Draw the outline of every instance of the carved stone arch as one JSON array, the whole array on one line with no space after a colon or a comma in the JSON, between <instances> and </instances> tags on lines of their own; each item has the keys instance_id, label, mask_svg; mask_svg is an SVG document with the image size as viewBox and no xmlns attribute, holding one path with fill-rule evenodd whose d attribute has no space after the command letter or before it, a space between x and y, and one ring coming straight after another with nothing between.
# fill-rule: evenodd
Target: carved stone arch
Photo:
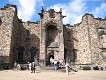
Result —
<instances>
[{"instance_id":1,"label":"carved stone arch","mask_svg":"<svg viewBox=\"0 0 106 80\"><path fill-rule=\"evenodd\" d=\"M44 26L45 28L45 30L48 26L52 25L56 27L59 26L55 20L49 20L51 21L47 21Z\"/></svg>"}]
</instances>

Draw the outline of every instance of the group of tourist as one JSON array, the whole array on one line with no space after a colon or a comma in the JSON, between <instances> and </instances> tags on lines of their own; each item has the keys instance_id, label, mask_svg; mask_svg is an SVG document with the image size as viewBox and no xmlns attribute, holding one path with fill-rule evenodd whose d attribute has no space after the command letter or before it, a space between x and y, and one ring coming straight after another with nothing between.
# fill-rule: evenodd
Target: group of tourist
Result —
<instances>
[{"instance_id":1,"label":"group of tourist","mask_svg":"<svg viewBox=\"0 0 106 80\"><path fill-rule=\"evenodd\" d=\"M50 61L50 65L53 66L54 66L55 70L58 70L59 68L63 68L61 67L65 64L64 63L63 59L58 60L54 60L51 56Z\"/></svg>"},{"instance_id":2,"label":"group of tourist","mask_svg":"<svg viewBox=\"0 0 106 80\"><path fill-rule=\"evenodd\" d=\"M13 68L14 72L16 70L20 70L21 67L20 64L15 61L14 64L14 70Z\"/></svg>"},{"instance_id":3,"label":"group of tourist","mask_svg":"<svg viewBox=\"0 0 106 80\"><path fill-rule=\"evenodd\" d=\"M29 63L29 61L26 65L26 68L25 66L23 67L18 63L15 61L14 64L14 69L13 70L15 71L24 69L29 70L31 70L31 73L35 73L36 67L35 62Z\"/></svg>"},{"instance_id":4,"label":"group of tourist","mask_svg":"<svg viewBox=\"0 0 106 80\"><path fill-rule=\"evenodd\" d=\"M70 70L69 63L67 62L65 63L63 59L55 60L51 57L50 60L50 65L55 67L55 70L59 70L58 69L63 67L64 66L65 66L67 75L69 75L69 68Z\"/></svg>"},{"instance_id":5,"label":"group of tourist","mask_svg":"<svg viewBox=\"0 0 106 80\"><path fill-rule=\"evenodd\" d=\"M59 61L55 60L52 58L50 58L50 65L54 67L56 71L57 69L58 71L58 69L63 67L65 64L66 69L66 73L69 74L69 64L68 63L64 64L64 62L61 58ZM25 69L27 70L31 70L31 73L35 73L36 69L36 67L35 62L29 63L31 62L28 62ZM22 65L17 63L15 60L14 65L14 71L18 70L22 70Z\"/></svg>"}]
</instances>

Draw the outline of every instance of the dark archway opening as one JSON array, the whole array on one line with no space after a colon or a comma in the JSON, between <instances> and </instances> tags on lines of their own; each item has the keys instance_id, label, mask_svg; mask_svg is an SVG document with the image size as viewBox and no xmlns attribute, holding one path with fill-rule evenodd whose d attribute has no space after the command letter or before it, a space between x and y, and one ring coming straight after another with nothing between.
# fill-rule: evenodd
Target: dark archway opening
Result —
<instances>
[{"instance_id":1,"label":"dark archway opening","mask_svg":"<svg viewBox=\"0 0 106 80\"><path fill-rule=\"evenodd\" d=\"M50 62L50 58L53 58L54 60L54 55L50 55L48 59Z\"/></svg>"},{"instance_id":2,"label":"dark archway opening","mask_svg":"<svg viewBox=\"0 0 106 80\"><path fill-rule=\"evenodd\" d=\"M23 61L24 48L25 47L20 46L18 49L18 60L16 60L20 63L24 62Z\"/></svg>"},{"instance_id":3,"label":"dark archway opening","mask_svg":"<svg viewBox=\"0 0 106 80\"><path fill-rule=\"evenodd\" d=\"M31 62L34 62L37 56L36 53L36 48L35 47L31 47L30 51L31 53Z\"/></svg>"},{"instance_id":4,"label":"dark archway opening","mask_svg":"<svg viewBox=\"0 0 106 80\"><path fill-rule=\"evenodd\" d=\"M49 47L53 47L51 45L53 44L51 43L56 43L58 38L57 39L58 33L56 26L50 25L49 25L46 30L46 46Z\"/></svg>"},{"instance_id":5,"label":"dark archway opening","mask_svg":"<svg viewBox=\"0 0 106 80\"><path fill-rule=\"evenodd\" d=\"M49 55L47 63L47 67L49 65L50 66L51 65L50 60L50 58L54 59L54 55Z\"/></svg>"},{"instance_id":6,"label":"dark archway opening","mask_svg":"<svg viewBox=\"0 0 106 80\"><path fill-rule=\"evenodd\" d=\"M50 58L54 59L54 51L52 50L49 52L48 52L46 64L48 67L50 64Z\"/></svg>"},{"instance_id":7,"label":"dark archway opening","mask_svg":"<svg viewBox=\"0 0 106 80\"><path fill-rule=\"evenodd\" d=\"M67 50L68 49L64 48L64 58L66 64L67 56Z\"/></svg>"}]
</instances>

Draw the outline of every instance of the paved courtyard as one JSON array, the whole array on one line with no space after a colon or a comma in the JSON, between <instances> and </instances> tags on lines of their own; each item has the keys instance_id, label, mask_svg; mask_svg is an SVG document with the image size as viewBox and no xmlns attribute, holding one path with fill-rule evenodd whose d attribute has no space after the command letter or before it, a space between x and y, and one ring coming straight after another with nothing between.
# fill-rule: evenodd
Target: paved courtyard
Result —
<instances>
[{"instance_id":1,"label":"paved courtyard","mask_svg":"<svg viewBox=\"0 0 106 80\"><path fill-rule=\"evenodd\" d=\"M2 70L4 71L0 71L0 80L106 80L106 71L82 71L74 72L70 72L70 74L68 75L64 72L52 70L42 70L38 71L35 73L31 73L31 71L26 71L28 70L23 71L19 71L7 70Z\"/></svg>"}]
</instances>

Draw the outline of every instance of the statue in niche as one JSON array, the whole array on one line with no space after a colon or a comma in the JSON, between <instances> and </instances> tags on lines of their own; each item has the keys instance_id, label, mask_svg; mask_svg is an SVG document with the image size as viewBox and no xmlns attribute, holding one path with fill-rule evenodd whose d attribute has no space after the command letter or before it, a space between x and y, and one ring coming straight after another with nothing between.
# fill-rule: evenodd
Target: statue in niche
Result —
<instances>
[{"instance_id":1,"label":"statue in niche","mask_svg":"<svg viewBox=\"0 0 106 80\"><path fill-rule=\"evenodd\" d=\"M50 8L49 13L50 18L55 18L54 9L51 9Z\"/></svg>"}]
</instances>

